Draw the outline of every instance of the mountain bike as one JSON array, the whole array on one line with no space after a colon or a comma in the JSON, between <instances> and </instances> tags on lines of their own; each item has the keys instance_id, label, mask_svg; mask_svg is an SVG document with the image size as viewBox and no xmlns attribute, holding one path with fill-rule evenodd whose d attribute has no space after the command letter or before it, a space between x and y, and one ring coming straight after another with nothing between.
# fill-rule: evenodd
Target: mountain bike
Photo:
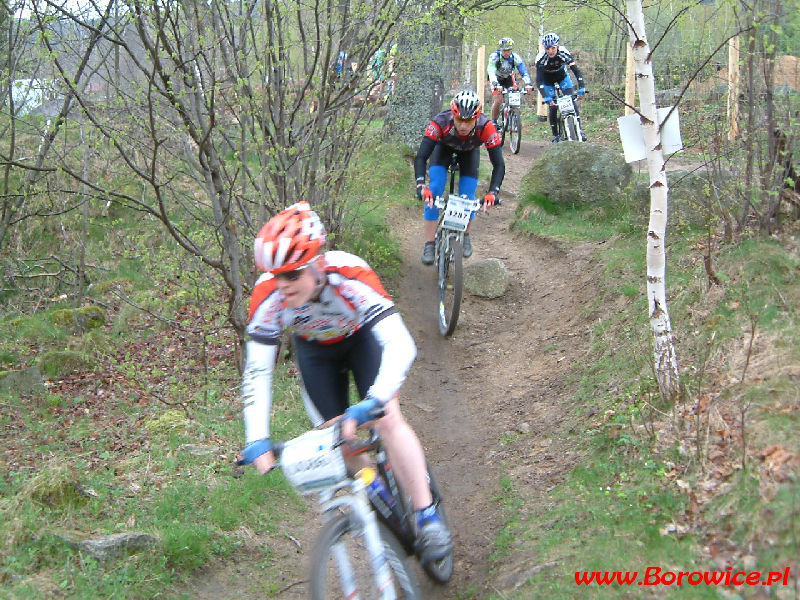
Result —
<instances>
[{"instance_id":1,"label":"mountain bike","mask_svg":"<svg viewBox=\"0 0 800 600\"><path fill-rule=\"evenodd\" d=\"M399 486L378 435L373 429L367 442L343 444L339 422L332 426L310 431L292 440L276 443L273 450L288 481L301 494L318 494L324 522L311 558L310 588L312 600L331 600L335 598L370 600L419 599L423 598L408 557L414 555L416 536L413 508ZM428 575L437 582L444 583L453 575L453 552L443 559L422 565ZM354 473L345 462L345 450L348 456L367 453L374 459L375 468L365 467ZM428 467L429 486L440 518L446 522L439 489Z\"/></svg>"},{"instance_id":2,"label":"mountain bike","mask_svg":"<svg viewBox=\"0 0 800 600\"><path fill-rule=\"evenodd\" d=\"M586 138L580 124L580 118L577 113L575 106L575 102L577 98L577 94L569 95L565 95L559 85L555 83L555 99L557 110L558 135L561 140L577 141L582 142L586 140Z\"/></svg>"},{"instance_id":3,"label":"mountain bike","mask_svg":"<svg viewBox=\"0 0 800 600\"><path fill-rule=\"evenodd\" d=\"M519 153L521 145L521 119L520 115L521 95L527 93L526 89L515 86L511 88L503 88L502 92L503 96L503 103L501 111L502 118L501 145L503 145L507 135L509 138L511 151L515 154Z\"/></svg>"},{"instance_id":4,"label":"mountain bike","mask_svg":"<svg viewBox=\"0 0 800 600\"><path fill-rule=\"evenodd\" d=\"M477 211L480 205L479 201L455 194L455 175L458 168L458 160L454 154L449 167L450 191L447 197L438 196L434 200L434 206L440 210L435 240L435 264L437 269L438 295L437 316L441 334L446 337L452 334L458 321L463 292L463 240L473 212Z\"/></svg>"}]
</instances>

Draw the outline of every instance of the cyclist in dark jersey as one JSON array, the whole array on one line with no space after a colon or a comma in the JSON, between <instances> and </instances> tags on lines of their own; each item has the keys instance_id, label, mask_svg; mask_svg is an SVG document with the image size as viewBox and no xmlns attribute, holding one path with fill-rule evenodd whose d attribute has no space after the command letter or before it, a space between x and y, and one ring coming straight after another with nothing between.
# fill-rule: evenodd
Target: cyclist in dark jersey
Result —
<instances>
[{"instance_id":1,"label":"cyclist in dark jersey","mask_svg":"<svg viewBox=\"0 0 800 600\"><path fill-rule=\"evenodd\" d=\"M458 93L451 102L451 108L435 115L426 129L414 162L417 198L425 201L424 220L425 245L422 257L423 264L430 265L434 260L434 241L440 211L433 206L433 198L444 194L448 168L453 154L459 158L459 176L458 193L474 200L477 187L481 145L485 145L493 168L488 191L484 196L484 211L495 204L504 175L505 169L500 137L494 124L481 110L483 104L477 93L471 90L465 90ZM464 236L463 257L470 257L473 251L468 231ZM425 186L425 168L430 157L429 187Z\"/></svg>"},{"instance_id":2,"label":"cyclist in dark jersey","mask_svg":"<svg viewBox=\"0 0 800 600\"><path fill-rule=\"evenodd\" d=\"M327 425L341 418L343 438L350 440L357 426L374 420L373 409L382 408L385 414L374 422L401 483L409 495L416 511L417 537L415 548L422 562L440 560L452 550L451 534L432 503L424 452L419 439L401 414L397 394L416 355L415 343L374 271L360 257L341 251L321 252L327 236L323 224L307 202L299 202L280 212L262 228L254 243L255 264L264 274L257 280L250 302L246 364L241 381L246 447L241 451L243 463L253 463L262 474L274 466L270 429L272 392L272 373L281 332L288 330L294 334L295 354L302 381L301 391L308 414L315 426ZM349 400L349 372L353 376L361 401L350 406Z\"/></svg>"},{"instance_id":3,"label":"cyclist in dark jersey","mask_svg":"<svg viewBox=\"0 0 800 600\"><path fill-rule=\"evenodd\" d=\"M586 93L584 80L583 76L574 59L566 47L560 45L560 37L554 33L549 33L542 37L543 50L536 58L536 84L545 103L549 105L549 121L553 135L553 143L560 141L558 133L557 110L555 103L555 84L557 83L565 95L571 95L575 93L573 83L567 70L568 66L573 72L577 80L578 86L577 94L582 96ZM574 109L578 115L577 102Z\"/></svg>"}]
</instances>

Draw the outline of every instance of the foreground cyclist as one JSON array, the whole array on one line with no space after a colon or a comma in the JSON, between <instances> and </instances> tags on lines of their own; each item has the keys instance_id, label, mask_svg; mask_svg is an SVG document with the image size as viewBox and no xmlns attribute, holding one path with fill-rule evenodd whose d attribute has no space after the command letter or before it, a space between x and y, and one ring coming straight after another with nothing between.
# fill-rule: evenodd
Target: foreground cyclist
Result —
<instances>
[{"instance_id":1,"label":"foreground cyclist","mask_svg":"<svg viewBox=\"0 0 800 600\"><path fill-rule=\"evenodd\" d=\"M514 72L515 68L523 79L528 90L532 89L532 81L527 68L520 55L513 51L514 43L513 39L509 37L500 38L498 49L490 55L487 67L487 74L492 90L493 102L491 110L492 121L496 124L503 101L503 90L515 87Z\"/></svg>"},{"instance_id":2,"label":"foreground cyclist","mask_svg":"<svg viewBox=\"0 0 800 600\"><path fill-rule=\"evenodd\" d=\"M548 33L542 37L543 50L536 59L536 83L544 102L549 105L549 121L553 136L553 144L560 141L558 129L557 110L555 103L555 84L557 83L565 95L571 95L575 94L573 83L567 70L568 66L572 70L576 77L578 85L577 95L582 96L586 93L584 80L583 76L574 59L566 47L560 45L560 37L554 33ZM577 103L575 103L575 114L579 116Z\"/></svg>"},{"instance_id":3,"label":"foreground cyclist","mask_svg":"<svg viewBox=\"0 0 800 600\"><path fill-rule=\"evenodd\" d=\"M477 93L471 90L465 90L458 93L451 102L450 108L435 115L426 129L414 162L417 197L425 202L424 217L425 244L421 261L427 265L433 264L435 252L435 237L440 211L433 206L434 197L444 195L448 168L453 155L458 156L459 170L458 194L474 200L478 181L481 144L487 148L492 166L489 190L484 196L484 211L495 204L505 172L500 136L494 124L482 112L483 103ZM473 252L468 229L464 236L463 255L467 259ZM430 157L429 187L425 187L425 168Z\"/></svg>"},{"instance_id":4,"label":"foreground cyclist","mask_svg":"<svg viewBox=\"0 0 800 600\"><path fill-rule=\"evenodd\" d=\"M374 422L402 486L409 493L416 512L419 534L416 548L422 562L441 560L452 550L451 536L432 504L423 449L417 437L400 412L397 394L416 355L415 343L374 271L359 257L340 251L321 252L327 236L323 224L307 202L299 202L280 212L261 229L254 243L255 265L266 273L257 280L251 299L246 362L242 382L243 412L247 445L242 452L243 463L253 463L262 475L272 469L275 459L270 439L271 385L279 338L284 330L292 331L306 409L315 426L328 425L342 417L343 438L352 439L356 426L372 420L371 410L382 407L386 415ZM349 407L348 372L352 372L361 401Z\"/></svg>"}]
</instances>

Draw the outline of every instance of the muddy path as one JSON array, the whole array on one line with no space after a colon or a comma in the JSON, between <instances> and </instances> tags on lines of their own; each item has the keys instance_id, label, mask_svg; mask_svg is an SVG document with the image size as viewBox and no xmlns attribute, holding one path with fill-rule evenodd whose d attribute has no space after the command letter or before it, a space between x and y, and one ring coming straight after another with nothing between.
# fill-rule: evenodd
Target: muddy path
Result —
<instances>
[{"instance_id":1,"label":"muddy path","mask_svg":"<svg viewBox=\"0 0 800 600\"><path fill-rule=\"evenodd\" d=\"M486 300L466 294L456 332L446 340L439 335L435 312L436 294L434 270L421 264L422 234L421 210L399 215L392 228L402 241L407 270L397 293L398 306L418 346L418 356L401 396L405 416L418 432L445 496L456 542L456 567L453 581L447 587L427 589L429 598L484 597L492 592L514 588L516 574L536 564L536 556L515 556L510 564L491 567L490 556L494 540L504 521L501 502L501 476L510 473L524 494L535 503L546 500L547 493L574 461L572 452L554 433L562 430L570 412L562 378L575 363L583 359L588 341L588 320L582 313L592 294L593 245L567 249L511 230L520 179L549 143L524 141L519 155L504 152L507 170L502 190L504 205L476 218L470 230L475 253L466 263L490 257L502 259L510 274L509 290L501 298Z\"/></svg>"}]
</instances>

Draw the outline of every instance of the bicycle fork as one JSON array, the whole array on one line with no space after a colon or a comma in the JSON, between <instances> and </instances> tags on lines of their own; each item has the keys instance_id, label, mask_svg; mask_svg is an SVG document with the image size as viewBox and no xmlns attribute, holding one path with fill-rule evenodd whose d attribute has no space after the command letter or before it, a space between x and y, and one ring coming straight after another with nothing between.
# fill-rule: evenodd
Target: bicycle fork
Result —
<instances>
[{"instance_id":1,"label":"bicycle fork","mask_svg":"<svg viewBox=\"0 0 800 600\"><path fill-rule=\"evenodd\" d=\"M437 245L439 252L436 263L438 270L438 281L440 286L444 284L447 274L445 267L445 258L450 254L451 238L452 240L451 234L446 233L441 228L438 233L439 239Z\"/></svg>"},{"instance_id":2,"label":"bicycle fork","mask_svg":"<svg viewBox=\"0 0 800 600\"><path fill-rule=\"evenodd\" d=\"M376 589L380 594L381 600L397 600L392 572L388 563L379 530L377 518L370 505L362 483L360 488L353 495L336 498L326 503L324 507L326 514L338 507L346 506L353 530L353 535L362 536L368 553ZM360 598L354 567L343 543L336 543L332 550L337 566L344 599L359 600Z\"/></svg>"}]
</instances>

